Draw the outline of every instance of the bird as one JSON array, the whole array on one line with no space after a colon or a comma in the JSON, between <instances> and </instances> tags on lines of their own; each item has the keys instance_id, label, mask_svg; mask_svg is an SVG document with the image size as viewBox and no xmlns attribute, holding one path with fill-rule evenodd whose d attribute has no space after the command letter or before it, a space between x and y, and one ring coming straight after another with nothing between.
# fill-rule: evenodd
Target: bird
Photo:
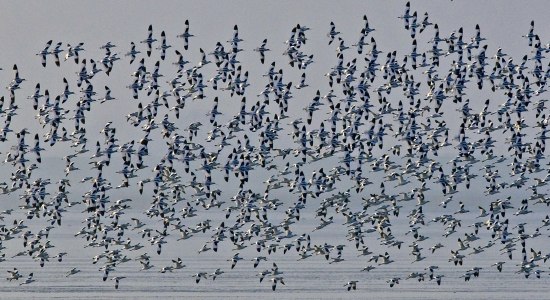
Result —
<instances>
[{"instance_id":1,"label":"bird","mask_svg":"<svg viewBox=\"0 0 550 300\"><path fill-rule=\"evenodd\" d=\"M33 272L31 272L25 280L26 281L21 282L20 285L24 285L29 284L33 282L35 282L35 280L33 278Z\"/></svg>"},{"instance_id":2,"label":"bird","mask_svg":"<svg viewBox=\"0 0 550 300\"><path fill-rule=\"evenodd\" d=\"M157 49L161 50L161 52L160 56L162 60L164 60L166 55L166 49L170 48L172 46L167 44L165 31L162 31L161 34L161 44Z\"/></svg>"},{"instance_id":3,"label":"bird","mask_svg":"<svg viewBox=\"0 0 550 300\"><path fill-rule=\"evenodd\" d=\"M16 268L12 269L14 270L7 270L7 271L9 275L6 279L10 281L11 282L13 280L18 280L24 276L18 272L20 271Z\"/></svg>"},{"instance_id":4,"label":"bird","mask_svg":"<svg viewBox=\"0 0 550 300\"><path fill-rule=\"evenodd\" d=\"M207 279L207 275L208 276L206 272L200 272L198 273L193 275L194 278L195 276L195 282L198 284L199 283L201 278Z\"/></svg>"},{"instance_id":5,"label":"bird","mask_svg":"<svg viewBox=\"0 0 550 300\"><path fill-rule=\"evenodd\" d=\"M243 259L243 258L240 257L238 252L233 255L233 257L229 260L232 261L231 269L232 269L236 266L237 262Z\"/></svg>"},{"instance_id":6,"label":"bird","mask_svg":"<svg viewBox=\"0 0 550 300\"><path fill-rule=\"evenodd\" d=\"M366 267L361 270L361 271L365 271L370 272L370 271L375 269L377 268L371 265L370 265Z\"/></svg>"},{"instance_id":7,"label":"bird","mask_svg":"<svg viewBox=\"0 0 550 300\"><path fill-rule=\"evenodd\" d=\"M329 38L329 45L333 42L336 36L340 34L340 32L336 31L336 27L334 23L334 22L331 21L330 25L330 29L328 34L327 35Z\"/></svg>"},{"instance_id":8,"label":"bird","mask_svg":"<svg viewBox=\"0 0 550 300\"><path fill-rule=\"evenodd\" d=\"M500 262L502 261L492 264L492 266L496 266L498 271L501 272L502 272L503 268L503 266L505 262Z\"/></svg>"},{"instance_id":9,"label":"bird","mask_svg":"<svg viewBox=\"0 0 550 300\"><path fill-rule=\"evenodd\" d=\"M65 252L62 252L58 253L55 257L54 255L54 259L56 257L58 258L58 262L62 262L64 256L65 256L69 253Z\"/></svg>"},{"instance_id":10,"label":"bird","mask_svg":"<svg viewBox=\"0 0 550 300\"><path fill-rule=\"evenodd\" d=\"M146 52L148 57L150 57L152 52L152 43L156 42L157 41L154 37L153 39L153 28L151 23L148 28L148 35L146 39L141 41L141 43L145 43L147 46L147 50Z\"/></svg>"},{"instance_id":11,"label":"bird","mask_svg":"<svg viewBox=\"0 0 550 300\"><path fill-rule=\"evenodd\" d=\"M61 50L62 42L58 42L55 46L53 50L50 51L50 55L51 53L54 57L55 59L55 63L59 68L60 64L60 60L59 55L63 50ZM45 65L45 64L46 63L42 64Z\"/></svg>"},{"instance_id":12,"label":"bird","mask_svg":"<svg viewBox=\"0 0 550 300\"><path fill-rule=\"evenodd\" d=\"M134 61L137 55L137 54L141 53L140 51L136 50L136 46L134 42L130 42L131 47L130 51L125 54L125 56L130 56L131 58L130 63L131 65Z\"/></svg>"},{"instance_id":13,"label":"bird","mask_svg":"<svg viewBox=\"0 0 550 300\"><path fill-rule=\"evenodd\" d=\"M218 277L216 276L218 276L224 273L225 273L225 272L221 270L219 268L217 269L212 273L210 275L213 281L214 280Z\"/></svg>"},{"instance_id":14,"label":"bird","mask_svg":"<svg viewBox=\"0 0 550 300\"><path fill-rule=\"evenodd\" d=\"M254 268L256 268L262 260L265 261L267 260L267 258L263 256L258 256L260 257L255 257L255 258L251 260L254 261Z\"/></svg>"},{"instance_id":15,"label":"bird","mask_svg":"<svg viewBox=\"0 0 550 300\"><path fill-rule=\"evenodd\" d=\"M28 99L33 99L33 109L36 110L38 109L38 102L40 98L44 97L44 95L41 95L40 92L40 83L37 83L35 87L35 93L31 96L28 97Z\"/></svg>"},{"instance_id":16,"label":"bird","mask_svg":"<svg viewBox=\"0 0 550 300\"><path fill-rule=\"evenodd\" d=\"M182 259L178 257L176 260L172 260L172 261L174 264L173 268L176 269L181 269L185 267L185 265L183 263Z\"/></svg>"},{"instance_id":17,"label":"bird","mask_svg":"<svg viewBox=\"0 0 550 300\"><path fill-rule=\"evenodd\" d=\"M350 281L345 284L344 287L347 287L347 290L350 291L351 289L356 290L357 288L357 282L359 281L354 280L352 281Z\"/></svg>"},{"instance_id":18,"label":"bird","mask_svg":"<svg viewBox=\"0 0 550 300\"><path fill-rule=\"evenodd\" d=\"M51 54L49 51L49 49L52 44L53 40L49 40L46 44L46 45L43 50L36 54L37 55L41 56L41 60L43 68L44 67L46 67L46 59L47 55Z\"/></svg>"},{"instance_id":19,"label":"bird","mask_svg":"<svg viewBox=\"0 0 550 300\"><path fill-rule=\"evenodd\" d=\"M394 285L399 284L399 282L400 278L396 277L392 278L388 280L387 279L387 284L388 282L390 287L394 287Z\"/></svg>"},{"instance_id":20,"label":"bird","mask_svg":"<svg viewBox=\"0 0 550 300\"><path fill-rule=\"evenodd\" d=\"M115 289L118 289L119 287L120 280L125 279L123 278L127 278L123 276L117 276L113 277L110 279L115 281Z\"/></svg>"},{"instance_id":21,"label":"bird","mask_svg":"<svg viewBox=\"0 0 550 300\"><path fill-rule=\"evenodd\" d=\"M78 64L80 59L79 58L79 54L80 52L86 50L83 48L84 44L82 41L75 46L71 46L71 44L67 44L67 48L66 53L64 59L64 61L67 61L70 57L74 57L74 60L76 64Z\"/></svg>"},{"instance_id":22,"label":"bird","mask_svg":"<svg viewBox=\"0 0 550 300\"><path fill-rule=\"evenodd\" d=\"M437 285L441 285L441 281L444 276L444 275L439 274L435 276L436 281Z\"/></svg>"},{"instance_id":23,"label":"bird","mask_svg":"<svg viewBox=\"0 0 550 300\"><path fill-rule=\"evenodd\" d=\"M270 49L266 48L267 40L268 39L264 39L262 42L262 44L258 47L254 49L253 50L260 53L260 61L263 65L265 61L265 52L270 51Z\"/></svg>"},{"instance_id":24,"label":"bird","mask_svg":"<svg viewBox=\"0 0 550 300\"><path fill-rule=\"evenodd\" d=\"M176 36L179 38L183 38L184 40L184 49L187 50L188 50L189 44L189 38L195 36L189 33L189 20L185 20L184 25L185 23L185 31L181 34Z\"/></svg>"},{"instance_id":25,"label":"bird","mask_svg":"<svg viewBox=\"0 0 550 300\"><path fill-rule=\"evenodd\" d=\"M67 272L66 277L68 277L72 275L76 274L80 272L80 270L76 268L73 268Z\"/></svg>"},{"instance_id":26,"label":"bird","mask_svg":"<svg viewBox=\"0 0 550 300\"><path fill-rule=\"evenodd\" d=\"M271 278L272 286L272 291L275 291L277 286L277 282L278 284L279 282L284 285L285 285L283 278L279 276L275 276L277 277L273 277Z\"/></svg>"}]
</instances>

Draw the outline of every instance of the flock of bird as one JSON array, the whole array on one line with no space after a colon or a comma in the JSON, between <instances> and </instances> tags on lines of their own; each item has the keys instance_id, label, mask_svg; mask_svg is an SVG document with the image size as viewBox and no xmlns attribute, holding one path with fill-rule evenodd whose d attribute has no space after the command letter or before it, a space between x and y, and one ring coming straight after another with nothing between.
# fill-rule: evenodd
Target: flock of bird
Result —
<instances>
[{"instance_id":1,"label":"flock of bird","mask_svg":"<svg viewBox=\"0 0 550 300\"><path fill-rule=\"evenodd\" d=\"M525 37L528 53L518 60L499 49L492 54L479 26L472 37L466 37L462 28L444 36L425 12L421 22L408 3L401 18L410 37L411 51L403 55L377 47L375 29L370 26L366 15L356 43L345 42L334 21L330 23L326 43L335 50L334 66L327 66L323 84L310 84L308 67L318 63L308 47L308 31L323 29L296 25L285 42L284 67L275 64L281 56L268 48L272 41L265 39L252 51L241 49L243 38L236 24L228 42L218 42L209 54L201 48L199 63L187 62L188 51L195 50L189 22L185 22L184 31L172 40L150 25L143 40L131 43L127 54L114 52L123 46L108 42L100 47L106 56L96 60L85 56L85 44L68 45L50 40L37 54L44 68L76 63L80 71L63 79L65 89L55 96L37 82L34 93L25 100L18 90L31 81L13 65L14 79L8 84L9 100L0 99L1 126L0 139L6 152L3 168L13 170L6 182L0 182L1 199L18 199L21 219L13 208L0 213L0 246L3 264L17 263L17 259L31 259L43 267L77 254L63 252L63 245L54 245L48 238L66 223L63 216L78 215L84 224L73 237L98 253L89 262L100 266L98 278L113 280L117 289L125 277L117 273L120 265L136 265L136 271L171 273L187 268L186 262L176 256L168 266L155 265L166 244L190 243L196 235L208 239L195 256L196 261L223 248L232 250L226 265L214 270L197 270L192 277L196 283L230 274L234 268L250 268L260 282L269 281L273 290L288 283L289 274L277 266L281 254L294 260L318 260L332 265L351 260L363 265L341 283L347 291L369 286L365 276L400 261L395 253L404 253L419 271L384 279L392 288L405 279L442 283L441 268L450 268L466 281L483 276L484 270L513 271L524 277L540 277L550 253L532 246L547 237L550 219L545 211L550 204L547 192L550 170L546 167L545 146L549 122L544 94L550 73L547 57L550 45L543 45L532 21ZM113 100L134 110L122 118L141 135L123 142L113 122L107 122L99 134L87 132L88 113ZM127 87L134 99L125 99L107 87L97 89L96 76L107 78L123 62L135 67ZM70 146L64 174L43 178L35 176L45 152L55 152L59 144ZM9 126L20 109L31 104L45 135ZM264 74L249 74L238 59L248 54L267 66ZM464 270L461 265L482 252L506 257ZM37 278L10 266L7 280L31 285ZM317 233L331 227L340 233L346 244L334 244ZM131 207L138 202L151 202L147 210L138 213ZM83 274L77 267L67 270L66 281ZM188 122L186 116L207 113L203 121ZM302 74L294 83L287 78L288 69ZM166 64L176 65L176 74L162 74ZM314 222L312 230L300 231L299 223ZM88 189L82 196L70 191L77 185ZM255 91L249 76L266 84ZM435 256L445 256L445 265L430 263ZM111 199L113 191L129 194L127 198ZM220 216L215 222L204 216L207 210ZM9 259L4 252L15 247L20 251ZM223 105L236 108L235 115L222 110ZM80 179L83 169L95 175ZM250 249L259 256L247 257ZM198 102L205 111L193 108ZM429 37L428 44L416 42ZM41 230L30 230L41 223ZM266 263L269 267L257 273Z\"/></svg>"}]
</instances>

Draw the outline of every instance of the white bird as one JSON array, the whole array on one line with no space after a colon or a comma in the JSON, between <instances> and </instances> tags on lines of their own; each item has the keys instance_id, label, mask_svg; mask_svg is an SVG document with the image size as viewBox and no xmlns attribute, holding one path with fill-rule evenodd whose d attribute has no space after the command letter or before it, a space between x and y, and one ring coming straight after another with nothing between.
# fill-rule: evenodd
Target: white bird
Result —
<instances>
[{"instance_id":1,"label":"white bird","mask_svg":"<svg viewBox=\"0 0 550 300\"><path fill-rule=\"evenodd\" d=\"M277 286L278 281L279 282L284 285L285 285L283 278L279 276L275 276L277 277L273 277L271 278L272 286L272 291L276 291L275 290Z\"/></svg>"},{"instance_id":2,"label":"white bird","mask_svg":"<svg viewBox=\"0 0 550 300\"><path fill-rule=\"evenodd\" d=\"M166 55L166 49L170 48L172 46L167 44L165 31L162 31L161 34L161 44L157 49L161 50L161 54L160 56L162 60L164 60Z\"/></svg>"},{"instance_id":3,"label":"white bird","mask_svg":"<svg viewBox=\"0 0 550 300\"><path fill-rule=\"evenodd\" d=\"M238 252L229 260L232 261L231 269L232 269L236 266L237 262L243 259L244 258L240 257Z\"/></svg>"},{"instance_id":4,"label":"white bird","mask_svg":"<svg viewBox=\"0 0 550 300\"><path fill-rule=\"evenodd\" d=\"M24 282L20 283L20 285L29 284L35 281L33 278L33 274L32 271Z\"/></svg>"},{"instance_id":5,"label":"white bird","mask_svg":"<svg viewBox=\"0 0 550 300\"><path fill-rule=\"evenodd\" d=\"M85 44L81 42L75 46L74 47L69 44L67 46L67 51L64 58L64 61L67 61L70 57L74 57L74 60L77 65L79 62L79 53L80 51L84 51L83 45Z\"/></svg>"},{"instance_id":6,"label":"white bird","mask_svg":"<svg viewBox=\"0 0 550 300\"><path fill-rule=\"evenodd\" d=\"M125 54L125 56L129 56L131 57L130 64L132 64L133 63L135 59L137 54L141 53L140 51L136 50L136 46L134 42L131 42L131 47L130 51Z\"/></svg>"},{"instance_id":7,"label":"white bird","mask_svg":"<svg viewBox=\"0 0 550 300\"><path fill-rule=\"evenodd\" d=\"M50 53L55 56L55 62L56 66L60 67L60 63L59 54L64 51L62 49L61 51L62 42L58 42L55 47Z\"/></svg>"},{"instance_id":8,"label":"white bird","mask_svg":"<svg viewBox=\"0 0 550 300\"><path fill-rule=\"evenodd\" d=\"M210 275L212 278L212 280L215 280L217 277L218 276L224 273L224 271L223 271L218 268L219 269L217 269L212 273Z\"/></svg>"},{"instance_id":9,"label":"white bird","mask_svg":"<svg viewBox=\"0 0 550 300\"><path fill-rule=\"evenodd\" d=\"M76 268L72 268L71 270L67 272L66 277L68 277L72 275L76 274L80 272L80 270Z\"/></svg>"},{"instance_id":10,"label":"white bird","mask_svg":"<svg viewBox=\"0 0 550 300\"><path fill-rule=\"evenodd\" d=\"M439 274L435 276L436 282L438 285L441 285L441 281L444 276L444 275Z\"/></svg>"},{"instance_id":11,"label":"white bird","mask_svg":"<svg viewBox=\"0 0 550 300\"><path fill-rule=\"evenodd\" d=\"M20 274L17 268L12 269L14 270L7 270L7 271L9 275L6 279L10 281L14 280L18 280L24 276Z\"/></svg>"},{"instance_id":12,"label":"white bird","mask_svg":"<svg viewBox=\"0 0 550 300\"><path fill-rule=\"evenodd\" d=\"M120 280L125 279L123 278L127 278L123 276L116 276L110 279L115 281L115 289L118 289L119 288L119 284Z\"/></svg>"},{"instance_id":13,"label":"white bird","mask_svg":"<svg viewBox=\"0 0 550 300\"><path fill-rule=\"evenodd\" d=\"M258 47L254 49L253 50L260 53L260 60L263 65L265 61L265 52L270 51L270 49L266 48L267 40L268 39L264 39L262 42L262 44Z\"/></svg>"},{"instance_id":14,"label":"white bird","mask_svg":"<svg viewBox=\"0 0 550 300\"><path fill-rule=\"evenodd\" d=\"M340 32L336 31L336 28L334 22L331 21L330 26L329 34L328 32L327 35L329 38L329 45L333 42L336 36L340 34Z\"/></svg>"},{"instance_id":15,"label":"white bird","mask_svg":"<svg viewBox=\"0 0 550 300\"><path fill-rule=\"evenodd\" d=\"M100 103L102 103L113 100L116 100L116 98L112 97L111 94L111 89L107 86L105 86L105 94L104 98L100 99Z\"/></svg>"},{"instance_id":16,"label":"white bird","mask_svg":"<svg viewBox=\"0 0 550 300\"><path fill-rule=\"evenodd\" d=\"M46 67L46 56L51 53L48 51L50 47L51 46L53 41L51 40L49 40L46 44L46 45L43 50L36 54L37 55L41 56L41 62L43 67Z\"/></svg>"},{"instance_id":17,"label":"white bird","mask_svg":"<svg viewBox=\"0 0 550 300\"><path fill-rule=\"evenodd\" d=\"M185 29L184 33L176 36L179 38L181 38L180 37L184 39L184 49L187 50L189 45L188 46L189 41L188 41L190 37L191 37L195 36L189 33L189 20L186 20L185 23Z\"/></svg>"},{"instance_id":18,"label":"white bird","mask_svg":"<svg viewBox=\"0 0 550 300\"><path fill-rule=\"evenodd\" d=\"M356 290L357 288L357 282L359 281L354 280L352 281L350 281L345 284L344 287L347 287L347 290L350 291L351 289Z\"/></svg>"},{"instance_id":19,"label":"white bird","mask_svg":"<svg viewBox=\"0 0 550 300\"><path fill-rule=\"evenodd\" d=\"M394 287L394 285L399 284L399 282L400 278L396 277L392 278L388 280L387 279L387 284L388 282L390 287Z\"/></svg>"},{"instance_id":20,"label":"white bird","mask_svg":"<svg viewBox=\"0 0 550 300\"><path fill-rule=\"evenodd\" d=\"M201 278L207 279L208 274L205 272L201 272L197 273L191 276L194 277L197 284L199 283Z\"/></svg>"},{"instance_id":21,"label":"white bird","mask_svg":"<svg viewBox=\"0 0 550 300\"><path fill-rule=\"evenodd\" d=\"M153 28L151 23L148 28L148 35L146 39L141 41L141 43L143 43L147 44L147 56L150 57L152 52L152 43L155 43L153 42L158 41L154 38L153 37Z\"/></svg>"},{"instance_id":22,"label":"white bird","mask_svg":"<svg viewBox=\"0 0 550 300\"><path fill-rule=\"evenodd\" d=\"M251 260L254 261L254 268L255 268L259 265L260 261L267 261L267 258L263 256L258 256L260 257L255 257L255 258Z\"/></svg>"}]
</instances>

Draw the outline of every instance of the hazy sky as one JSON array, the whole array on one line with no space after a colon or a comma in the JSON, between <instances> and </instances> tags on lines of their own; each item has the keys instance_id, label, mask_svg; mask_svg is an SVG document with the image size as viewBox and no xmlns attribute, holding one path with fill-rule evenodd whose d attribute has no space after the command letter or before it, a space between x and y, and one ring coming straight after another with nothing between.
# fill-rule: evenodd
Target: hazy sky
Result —
<instances>
[{"instance_id":1,"label":"hazy sky","mask_svg":"<svg viewBox=\"0 0 550 300\"><path fill-rule=\"evenodd\" d=\"M274 50L267 55L267 62L278 61L278 67L284 67L288 78L297 81L299 74L289 68L282 53L293 26L299 23L313 28L308 33L309 42L306 52L314 54L316 63L311 66L308 79L313 86L323 80L321 87L327 87L323 76L315 77L316 72L323 74L336 63L335 47L326 47L329 24L333 20L349 46L358 39L364 13L368 16L371 26L377 30L370 35L376 37L379 49L395 49L402 53L410 50L410 38L398 16L403 14L405 1L348 1L342 2L322 1L163 1L159 3L150 1L2 1L2 10L0 14L0 37L2 41L2 51L0 80L6 84L12 79L11 65L17 63L22 76L28 80L18 92L20 101L32 92L35 84L39 82L52 91L61 89L62 77L71 75L78 70L75 64L63 64L61 68L50 66L42 68L39 57L34 55L42 49L48 40L74 44L84 41L86 50L81 56L99 60L104 54L98 47L109 40L118 45L113 51L124 55L129 49L130 40L136 42L145 38L148 25L152 23L156 37L165 29L170 44L175 46L168 51L167 61L174 61L173 49L182 49L182 40L176 40L175 36L183 32L183 21L189 19L194 37L190 42L190 49L183 54L193 64L199 60L199 47L211 52L218 40L224 42L231 37L233 25L238 24L243 41L240 46L247 51L257 47L264 38L268 38L268 47ZM489 54L493 53L499 45L508 53L517 57L528 50L521 36L527 33L532 18L543 42L549 40L544 35L544 29L550 27L546 13L548 6L547 1L485 1L473 3L469 1L413 1L412 10L417 10L420 18L424 11L429 11L431 22L439 24L441 35L445 37L463 25L465 38L473 34L475 24L480 24L482 35L488 38ZM94 81L97 91L105 84L112 88L114 96L123 99L131 95L129 90L116 88L128 85L130 69L126 61L118 64L110 77L100 74ZM250 72L251 80L267 71L267 66L259 65L256 53L240 55L244 68ZM419 47L423 47L421 40L431 38L433 32L429 29L419 39ZM96 115L98 124L104 125L103 119L114 118L114 114L102 117ZM261 85L251 86L251 90L260 91L266 81L260 81ZM157 59L148 59L148 64L152 67ZM118 104L124 108L128 104L123 100ZM204 76L213 75L213 69L209 70ZM168 64L164 64L161 70L166 70ZM118 113L118 108L110 111Z\"/></svg>"},{"instance_id":2,"label":"hazy sky","mask_svg":"<svg viewBox=\"0 0 550 300\"><path fill-rule=\"evenodd\" d=\"M101 72L92 81L99 96L103 93L103 86L109 86L116 101L99 106L95 105L87 115L88 146L94 146L96 136L107 121L112 121L119 130L116 135L122 143L141 136L141 132L128 125L123 117L136 109L137 103L151 100L141 92L139 100L132 100L130 90L125 87L134 80L129 76L135 69L139 58L130 66L124 54L128 51L130 42L134 41L140 51L145 52L144 45L138 42L146 38L148 25L153 24L154 36L158 39L162 30L166 31L168 43L174 47L168 49L166 61L162 62L160 72L165 75L160 81L162 85L175 74L174 49L179 49L192 66L199 62L199 47L210 53L218 40L224 43L231 38L234 24L239 25L239 35L244 40L239 46L245 50L238 55L244 71L249 71L251 86L247 89L248 106L259 100L256 96L268 81L260 75L267 71L269 62L275 61L285 72L284 82L298 83L302 71L288 66L288 60L282 53L292 28L298 23L312 28L307 32L308 42L303 48L305 54L314 54L314 62L307 70L309 88L294 92L293 107L302 109L313 97L318 88L324 95L330 89L324 76L336 62L335 44L328 46L327 31L332 20L349 47L357 41L363 22L362 17L366 14L374 31L369 35L376 38L379 50L397 50L400 59L411 50L411 38L398 17L404 13L405 1L164 1L160 2L146 1L3 1L0 16L0 38L2 45L0 80L6 87L13 77L11 66L17 64L22 77L27 79L16 93L21 108L11 124L15 133L25 126L33 132L46 133L34 118L35 114L27 97L33 93L35 84L40 83L43 89L49 89L53 99L63 89L62 80L66 76L72 91L78 92L64 106L71 110L75 108L79 89L74 82L79 66L70 61L64 62L59 68L54 66L52 58L48 56L48 66L43 68L37 55L47 41L62 42L65 50L67 42L73 45L83 41L85 50L80 58L100 60L105 54L98 47L109 41L119 46L113 49L123 59L116 64L110 77ZM528 33L530 20L535 20L535 28L544 44L550 40L544 29L550 28L550 22L546 16L548 1L485 1L473 3L469 1L413 1L411 11L418 11L419 20L427 10L431 22L439 24L441 37L446 37L463 26L466 42L474 33L475 24L480 24L482 36L486 37L489 45L488 55L492 55L499 46L518 61L530 50L522 36ZM208 91L206 100L193 102L176 124L183 128L193 121L200 120L211 106L213 97L219 95L221 110L227 113L219 118L224 124L235 112L241 97L230 98L226 93ZM175 36L183 32L185 19L190 20L190 32L196 36L191 38L188 52L183 50L183 41ZM259 55L251 50L259 45L264 38L268 39L267 47L273 50L266 54L266 65L259 64ZM426 42L433 37L433 28L429 28L417 37L420 48L427 48ZM66 146L55 145L54 150L43 154L61 157L66 154ZM206 80L214 76L215 68L212 64L201 70ZM155 50L153 56L145 61L150 71L159 57ZM2 143L0 149L3 156L13 143ZM71 133L73 125L71 119L63 123ZM346 59L357 55L351 48L346 54ZM492 106L500 103L500 95L496 94ZM481 107L474 97L472 107ZM488 95L479 95L482 100ZM448 66L442 66L442 70L447 70Z\"/></svg>"},{"instance_id":3,"label":"hazy sky","mask_svg":"<svg viewBox=\"0 0 550 300\"><path fill-rule=\"evenodd\" d=\"M12 65L17 64L22 77L27 79L16 92L20 109L11 126L15 133L25 126L33 132L46 133L34 118L35 114L27 97L33 93L35 84L40 82L42 90L49 89L52 99L63 90L62 79L67 76L71 90L77 93L63 106L71 111L67 116L72 116L79 90L75 82L80 66L71 61L62 62L61 67L56 67L50 55L46 69L41 66L38 54L48 40L63 42L63 51L68 43L74 45L83 41L85 50L80 57L100 61L105 52L98 47L109 41L117 45L113 50L123 59L116 62L110 77L100 72L92 81L97 95L102 95L104 86L109 86L117 100L101 105L94 105L87 115L88 148L93 148L95 141L100 139L99 132L107 121L114 121L120 143L140 138L143 133L128 124L123 116L136 110L138 101L145 103L153 99L140 92L140 100L131 99L131 91L125 87L133 81L130 75L145 52L144 45L139 43L147 34L147 27L152 23L155 38L160 39L160 32L164 30L172 48L168 49L166 61L161 63L160 73L166 76L159 79L162 87L167 88L165 81L175 76L174 49L179 49L192 67L200 60L199 47L210 53L218 40L226 45L233 33L233 25L238 24L240 37L244 40L239 46L245 50L238 55L244 70L249 72L251 86L247 89L248 107L261 98L255 97L268 81L262 75L267 71L270 62L275 61L284 71L284 81L297 84L302 72L288 65L288 58L282 55L292 28L298 23L312 28L307 32L308 42L303 48L304 53L314 55L314 62L307 70L309 88L293 92L292 105L294 117L304 112L300 110L312 99L317 88L325 95L329 90L325 75L336 62L336 42L329 47L327 34L331 20L349 47L357 41L363 24L362 16L367 15L379 48L384 52L381 61L388 50L397 50L400 59L411 50L411 39L398 16L403 15L406 1L297 1L128 1L3 1L0 13L0 38L3 42L0 60L0 80L6 87L13 77ZM526 40L520 37L528 33L530 20L535 20L535 28L544 44L548 42L544 29L550 27L546 14L548 1L485 1L473 3L469 1L414 1L410 11L418 11L419 21L427 10L431 22L439 24L441 37L446 37L463 26L466 42L474 33L475 24L480 24L482 36L487 38L488 55L492 55L499 46L518 61L529 50ZM182 130L192 122L203 119L215 96L220 96L220 108L225 114L218 118L223 125L237 111L240 97L230 98L226 92L213 92L209 87L205 99L188 104L180 120L172 120ZM69 153L67 145L58 145L44 153L47 175L54 169L61 174L64 165L60 158ZM500 94L481 94L470 88L473 109L481 108L482 99L493 97L492 106L502 103ZM195 35L190 39L188 52L183 50L183 41L175 36L183 32L186 18L190 23L190 32ZM266 53L266 65L259 64L259 55L251 50L259 45L264 38L268 39L267 47L273 50ZM125 55L132 40L142 52L131 67ZM417 37L420 50L428 48L427 41L433 37L433 29L429 28ZM206 81L215 74L214 63L201 69ZM152 57L145 60L150 71L159 58L158 51L153 51ZM151 163L157 163L153 157L164 153L164 145L153 142L162 152L152 152ZM3 157L14 142L0 144L0 151ZM73 120L65 120L63 124L70 133L74 125ZM346 51L346 61L357 55L354 48ZM91 175L83 167L77 176ZM448 65L442 64L442 72L448 71ZM163 110L159 114L160 119L167 111ZM211 129L204 126L203 133ZM427 92L424 87L420 96ZM48 156L56 158L49 162Z\"/></svg>"}]
</instances>

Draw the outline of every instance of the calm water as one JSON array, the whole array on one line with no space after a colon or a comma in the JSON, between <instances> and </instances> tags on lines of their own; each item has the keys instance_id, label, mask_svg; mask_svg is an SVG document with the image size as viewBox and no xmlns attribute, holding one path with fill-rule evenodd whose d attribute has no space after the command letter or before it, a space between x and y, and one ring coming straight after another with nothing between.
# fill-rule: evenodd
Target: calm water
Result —
<instances>
[{"instance_id":1,"label":"calm water","mask_svg":"<svg viewBox=\"0 0 550 300\"><path fill-rule=\"evenodd\" d=\"M450 249L457 248L456 238L460 232L446 239L440 237L439 224L431 224L421 232L430 239L419 243L428 259L413 263L407 247L413 240L410 235L404 236L402 248L386 248L380 244L376 233L367 233L365 243L374 254L389 252L395 262L383 267L368 261L371 255L358 257L353 245L345 241L342 233L345 228L341 219L335 218L335 222L324 229L311 233L312 245L324 241L334 244L345 244L343 262L331 264L321 256L314 256L298 262L299 255L294 248L283 254L281 249L271 255L254 270L251 259L258 255L253 244L239 252L243 258L232 271L228 260L233 253L230 241L221 242L219 252L196 253L208 239L211 233L198 233L189 240L177 241L178 235L169 236L161 255L157 255L154 248L134 232L129 234L130 239L140 240L145 249L124 252L132 259L147 251L151 256L151 264L155 265L151 270L139 271L141 266L137 261L130 261L119 265L106 282L101 281L102 273L99 269L105 260L92 265L92 257L102 252L104 248L83 248L85 241L72 235L81 227L78 213L66 214L64 226L51 234L50 239L56 247L50 253L65 251L69 253L60 263L54 257L42 268L29 257L16 257L0 264L0 274L17 267L23 275L33 272L36 282L26 286L19 286L18 282L4 281L0 287L0 297L26 299L30 297L67 299L76 298L122 298L127 299L161 297L166 298L179 298L183 297L217 299L222 297L234 299L288 299L292 298L309 299L350 299L383 297L387 299L515 299L527 298L544 299L547 295L550 276L545 272L539 280L533 275L528 279L515 273L519 268L515 265L521 261L520 251L515 251L513 262L498 253L499 245L495 245L484 253L467 256L463 266L455 266L447 261ZM410 272L420 272L430 265L439 265L436 274L444 275L441 287L433 281L418 282L414 279L404 280ZM261 284L257 275L262 270L271 268L272 262L276 262L284 277L285 285L278 284L276 291L272 292L268 275ZM196 284L192 275L201 271L212 273L218 267L226 272L213 281L209 278ZM181 257L186 267L171 273L159 273L160 268L171 265L175 257ZM11 257L22 247L20 238L4 242L6 255ZM482 267L480 277L466 282L459 276L474 266ZM316 223L308 214L304 213L303 221L293 228L296 233L304 231ZM343 285L350 280L358 280L358 290L347 292ZM481 241L471 242L472 247L484 244L489 238L486 231L480 231ZM437 242L441 242L446 246L432 254L426 249ZM391 289L386 281L393 277L402 277L401 283ZM499 260L506 261L503 272L499 273L491 264ZM114 290L113 276L126 276L121 281L119 290ZM394 232L408 229L407 224L398 222L392 226ZM66 279L65 273L74 266L82 271ZM373 264L377 268L369 272L361 272L362 267ZM545 245L528 242L528 247L539 249ZM463 226L461 230L468 232L472 229ZM214 217L209 211L206 217ZM130 219L134 215L130 214L126 218ZM547 270L544 264L540 269ZM471 252L465 249L464 254Z\"/></svg>"}]
</instances>

